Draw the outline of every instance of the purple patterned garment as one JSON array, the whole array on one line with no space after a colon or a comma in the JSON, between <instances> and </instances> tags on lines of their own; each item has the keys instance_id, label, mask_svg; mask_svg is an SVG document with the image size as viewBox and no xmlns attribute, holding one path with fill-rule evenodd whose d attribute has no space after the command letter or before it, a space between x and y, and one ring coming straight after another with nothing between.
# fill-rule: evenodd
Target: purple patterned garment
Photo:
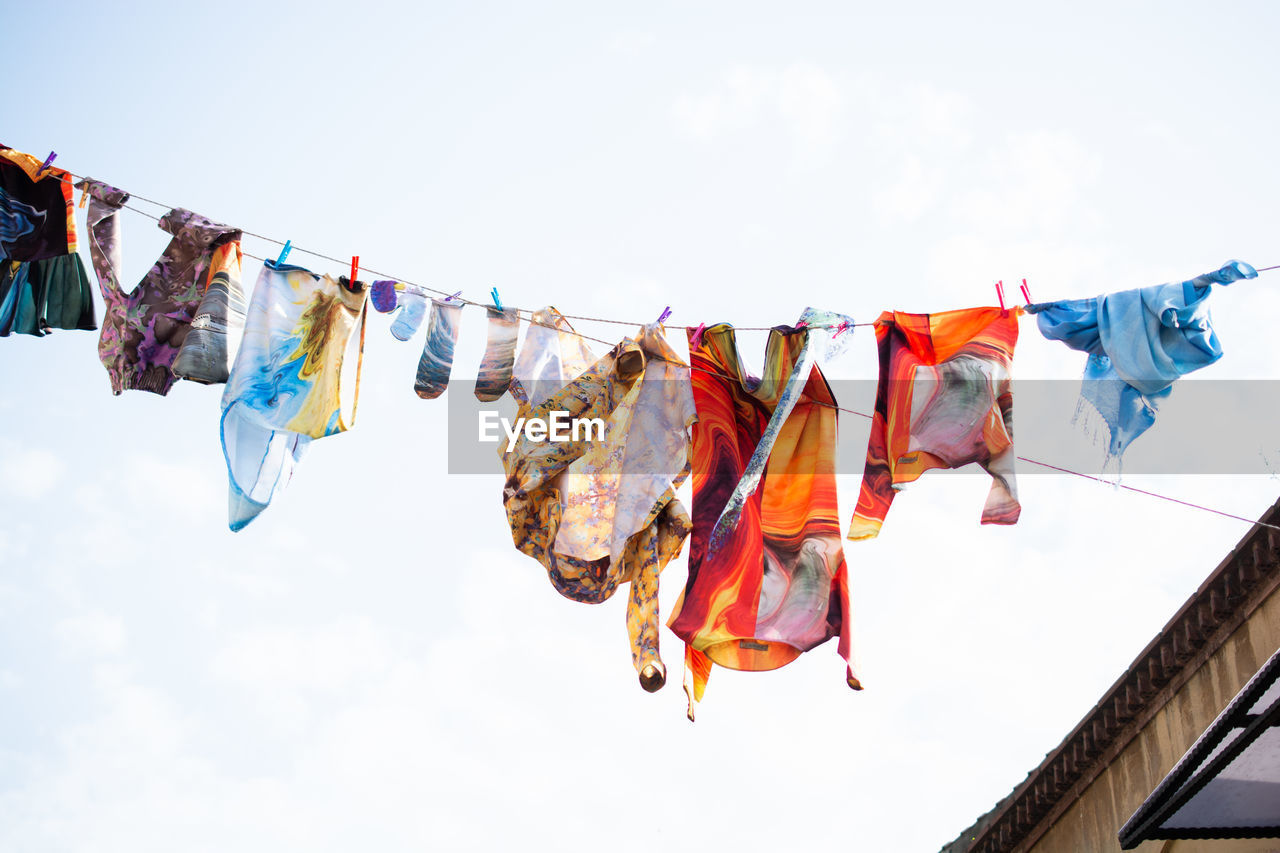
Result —
<instances>
[{"instance_id":1,"label":"purple patterned garment","mask_svg":"<svg viewBox=\"0 0 1280 853\"><path fill-rule=\"evenodd\" d=\"M109 374L113 393L120 394L128 388L166 395L176 379L170 369L188 332L205 291L211 259L217 246L241 239L241 231L210 221L183 209L173 209L158 222L161 228L174 237L138 287L127 293L121 288L121 255L117 212L129 199L128 193L89 178L75 185L90 192L88 215L91 257L106 307L99 345L99 356Z\"/></svg>"}]
</instances>

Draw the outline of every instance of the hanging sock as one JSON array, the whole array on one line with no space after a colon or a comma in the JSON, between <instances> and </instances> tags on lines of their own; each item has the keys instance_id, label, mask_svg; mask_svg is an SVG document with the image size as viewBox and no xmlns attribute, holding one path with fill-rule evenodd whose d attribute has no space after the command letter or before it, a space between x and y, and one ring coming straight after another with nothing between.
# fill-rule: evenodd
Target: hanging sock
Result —
<instances>
[{"instance_id":1,"label":"hanging sock","mask_svg":"<svg viewBox=\"0 0 1280 853\"><path fill-rule=\"evenodd\" d=\"M1096 420L1107 443L1105 466L1118 463L1129 444L1153 425L1161 402L1170 395L1177 378L1221 359L1223 352L1214 330L1207 301L1213 284L1225 286L1236 281L1255 278L1258 272L1247 263L1232 259L1217 270L1180 283L1171 283L1119 292L1093 298L1027 305L1027 311L1036 315L1040 332L1049 340L1060 340L1071 348L1088 353L1081 391L1081 411L1086 429Z\"/></svg>"},{"instance_id":2,"label":"hanging sock","mask_svg":"<svg viewBox=\"0 0 1280 853\"><path fill-rule=\"evenodd\" d=\"M397 282L389 280L377 280L372 283L370 290L370 302L375 311L382 313L389 313L397 308L398 296L395 286Z\"/></svg>"},{"instance_id":3,"label":"hanging sock","mask_svg":"<svg viewBox=\"0 0 1280 853\"><path fill-rule=\"evenodd\" d=\"M712 663L736 670L763 671L779 668L833 637L839 637L838 652L846 663L846 683L855 690L862 687L853 670L850 608L836 494L836 402L812 351L821 344L808 326L777 326L770 332L762 378L749 376L740 358L733 327L721 324L691 330L691 383L697 418L692 431L693 522L687 582L667 625L686 643L686 688L690 699L689 716L701 697ZM743 482L753 481L752 464L761 443L767 443L765 473L736 509L736 523L722 527L719 548L710 547L710 536ZM779 407L789 407L789 414L776 426L773 418Z\"/></svg>"},{"instance_id":4,"label":"hanging sock","mask_svg":"<svg viewBox=\"0 0 1280 853\"><path fill-rule=\"evenodd\" d=\"M880 366L875 406L862 484L847 538L855 541L877 536L897 492L929 470L978 463L994 480L980 518L983 524L1015 524L1019 518L1013 441L1011 365L1018 334L1019 308L986 307L927 314L884 311L875 325Z\"/></svg>"},{"instance_id":5,"label":"hanging sock","mask_svg":"<svg viewBox=\"0 0 1280 853\"><path fill-rule=\"evenodd\" d=\"M166 395L175 380L172 367L200 307L214 257L221 252L224 269L229 269L230 258L238 256L241 231L176 208L160 219L159 227L173 236L163 253L136 288L126 294L121 283L120 232L117 213L129 198L127 193L88 178L75 184L90 195L88 214L91 256L106 308L99 345L99 357L107 369L115 395L131 388ZM231 251L221 248L231 243L238 244Z\"/></svg>"},{"instance_id":6,"label":"hanging sock","mask_svg":"<svg viewBox=\"0 0 1280 853\"><path fill-rule=\"evenodd\" d=\"M44 336L54 329L97 329L91 286L78 252L70 174L55 167L42 167L41 159L0 145L0 268L0 311L5 315L0 325L0 337L15 333Z\"/></svg>"},{"instance_id":7,"label":"hanging sock","mask_svg":"<svg viewBox=\"0 0 1280 853\"><path fill-rule=\"evenodd\" d=\"M459 329L462 305L439 300L431 299L432 310L424 346L417 369L414 388L418 396L424 399L433 399L443 394L448 385Z\"/></svg>"},{"instance_id":8,"label":"hanging sock","mask_svg":"<svg viewBox=\"0 0 1280 853\"><path fill-rule=\"evenodd\" d=\"M694 417L687 370L654 325L643 327L637 340L624 339L610 353L579 371L578 358L590 352L563 331L563 320L551 309L535 314L536 327L531 328L515 370L518 380L511 388L520 405L519 418L544 420L555 428L554 413L563 414L564 441L535 441L522 432L511 451L499 448L507 476L504 503L516 548L542 562L554 587L567 598L596 604L611 597L620 583L632 584L626 612L633 665L644 690L652 692L664 685L667 671L659 655L658 579L662 568L680 552L691 523L674 492L688 475L688 426Z\"/></svg>"},{"instance_id":9,"label":"hanging sock","mask_svg":"<svg viewBox=\"0 0 1280 853\"><path fill-rule=\"evenodd\" d=\"M519 314L515 308L498 309L487 306L487 337L486 348L478 371L474 391L476 398L483 402L494 402L510 388L519 327Z\"/></svg>"},{"instance_id":10,"label":"hanging sock","mask_svg":"<svg viewBox=\"0 0 1280 853\"><path fill-rule=\"evenodd\" d=\"M243 339L222 398L221 438L229 476L229 527L237 532L259 515L283 488L312 440L346 431L355 418L365 326L367 289L357 282L355 290L328 276L320 277L300 267L276 264L268 259L260 274L248 310Z\"/></svg>"},{"instance_id":11,"label":"hanging sock","mask_svg":"<svg viewBox=\"0 0 1280 853\"><path fill-rule=\"evenodd\" d=\"M426 316L427 297L415 291L406 291L398 296L397 305L400 309L390 327L391 334L400 341L406 341L412 338L417 332Z\"/></svg>"},{"instance_id":12,"label":"hanging sock","mask_svg":"<svg viewBox=\"0 0 1280 853\"><path fill-rule=\"evenodd\" d=\"M239 239L220 243L212 252L206 285L189 330L174 362L172 372L176 377L206 384L221 384L226 382L242 337L247 307L241 279L242 255Z\"/></svg>"}]
</instances>

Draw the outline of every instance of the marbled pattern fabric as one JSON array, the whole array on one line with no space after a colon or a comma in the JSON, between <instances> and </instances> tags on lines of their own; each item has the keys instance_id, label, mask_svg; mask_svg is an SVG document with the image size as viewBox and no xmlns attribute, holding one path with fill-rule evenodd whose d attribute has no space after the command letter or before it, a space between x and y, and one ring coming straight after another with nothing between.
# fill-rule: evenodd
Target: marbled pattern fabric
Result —
<instances>
[{"instance_id":1,"label":"marbled pattern fabric","mask_svg":"<svg viewBox=\"0 0 1280 853\"><path fill-rule=\"evenodd\" d=\"M1012 419L1011 365L1018 334L1019 308L984 307L929 314L883 312L875 325L880 367L875 408L860 493L847 537L859 541L877 536L897 492L929 470L978 463L994 479L980 519L983 524L1015 524L1021 512L1016 490Z\"/></svg>"},{"instance_id":2,"label":"marbled pattern fabric","mask_svg":"<svg viewBox=\"0 0 1280 853\"><path fill-rule=\"evenodd\" d=\"M490 306L487 310L487 335L486 348L477 375L474 394L482 402L493 402L500 398L510 387L519 327L519 315L515 309L504 309L500 311Z\"/></svg>"},{"instance_id":3,"label":"marbled pattern fabric","mask_svg":"<svg viewBox=\"0 0 1280 853\"><path fill-rule=\"evenodd\" d=\"M172 371L176 377L208 384L220 384L226 382L242 337L246 313L246 302L241 281L242 267L241 245L238 239L218 244L212 252L204 294L197 308L189 330L174 362Z\"/></svg>"},{"instance_id":4,"label":"marbled pattern fabric","mask_svg":"<svg viewBox=\"0 0 1280 853\"><path fill-rule=\"evenodd\" d=\"M816 362L797 381L804 381L802 392L776 434L760 485L746 497L736 523L727 529L720 548L709 549L710 533L740 483L809 344L810 329L779 326L770 332L762 378L749 377L740 359L734 329L726 323L705 328L696 347L690 330L692 388L698 419L692 430L693 520L688 580L668 624L686 644L686 685L691 720L695 701L700 701L713 663L736 670L763 671L777 668L833 637L839 636L839 652L848 664L847 683L856 689L862 687L853 672L847 574L840 535L835 476L837 415L834 397Z\"/></svg>"},{"instance_id":5,"label":"marbled pattern fabric","mask_svg":"<svg viewBox=\"0 0 1280 853\"><path fill-rule=\"evenodd\" d=\"M0 338L15 333L43 336L54 329L96 330L97 326L91 287L78 251L70 174L53 166L41 172L42 160L0 145Z\"/></svg>"},{"instance_id":6,"label":"marbled pattern fabric","mask_svg":"<svg viewBox=\"0 0 1280 853\"><path fill-rule=\"evenodd\" d=\"M767 373L752 390L762 398L776 397L777 401L769 421L735 489L729 497L712 533L708 548L713 551L720 547L737 521L748 497L755 492L764 473L768 458L783 426L805 389L811 367L821 358L829 357L846 344L853 335L845 335L838 343L833 337L834 331L842 321L852 325L852 317L806 307L797 324L808 331L801 338L803 342L790 373L785 376L771 376ZM779 346L784 338L770 336L769 346ZM777 354L766 353L766 363L777 362ZM768 386L772 382L781 382L780 390ZM740 373L746 376L746 369L739 366ZM748 379L749 385L756 380Z\"/></svg>"},{"instance_id":7,"label":"marbled pattern fabric","mask_svg":"<svg viewBox=\"0 0 1280 853\"><path fill-rule=\"evenodd\" d=\"M643 688L652 692L664 685L666 672L659 654L658 576L665 565L679 553L690 528L689 517L673 493L688 474L687 429L694 416L686 369L655 326L644 327L637 341L627 339L580 373L575 369L578 352L566 359L558 316L541 311L534 317L556 328L548 336L531 331L515 373L525 379L512 390L521 403L519 417L550 420L553 412L564 413L565 419L598 419L604 423L603 435L585 429L565 441L532 441L523 433L511 452L501 452L505 471L504 503L516 548L542 562L555 589L570 599L596 604L611 597L620 583L632 583L626 617L633 663Z\"/></svg>"},{"instance_id":8,"label":"marbled pattern fabric","mask_svg":"<svg viewBox=\"0 0 1280 853\"><path fill-rule=\"evenodd\" d=\"M432 308L424 346L416 372L414 390L421 399L433 399L443 394L447 388L459 332L462 305L434 299L430 301Z\"/></svg>"},{"instance_id":9,"label":"marbled pattern fabric","mask_svg":"<svg viewBox=\"0 0 1280 853\"><path fill-rule=\"evenodd\" d=\"M257 516L285 486L311 440L346 431L354 419L358 393L368 291L358 282L354 293L343 280L317 276L304 268L265 262L248 309L244 336L222 398L221 437L230 480L229 523L232 530L240 530Z\"/></svg>"},{"instance_id":10,"label":"marbled pattern fabric","mask_svg":"<svg viewBox=\"0 0 1280 853\"><path fill-rule=\"evenodd\" d=\"M1215 333L1207 301L1213 284L1224 286L1240 280L1255 278L1258 272L1249 264L1233 260L1212 272L1187 281L1119 292L1094 298L1028 305L1026 311L1037 315L1038 327L1045 337L1089 354L1082 384L1081 401L1101 418L1107 444L1107 461L1118 460L1132 441L1153 425L1161 402L1168 397L1177 378L1221 359L1223 351Z\"/></svg>"},{"instance_id":11,"label":"marbled pattern fabric","mask_svg":"<svg viewBox=\"0 0 1280 853\"><path fill-rule=\"evenodd\" d=\"M186 338L204 295L215 253L227 243L240 243L241 231L211 221L183 209L173 209L159 220L161 229L172 235L171 241L139 285L126 294L121 279L120 228L117 213L129 197L127 193L88 178L75 186L88 189L90 199L88 211L91 257L106 306L98 354L107 370L115 395L131 388L166 395L176 380L171 368Z\"/></svg>"}]
</instances>

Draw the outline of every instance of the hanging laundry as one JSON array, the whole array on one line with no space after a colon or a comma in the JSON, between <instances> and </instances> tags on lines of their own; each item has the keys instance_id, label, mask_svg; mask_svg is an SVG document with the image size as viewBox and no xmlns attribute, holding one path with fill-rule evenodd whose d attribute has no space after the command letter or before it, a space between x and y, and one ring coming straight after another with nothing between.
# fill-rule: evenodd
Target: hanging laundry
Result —
<instances>
[{"instance_id":1,"label":"hanging laundry","mask_svg":"<svg viewBox=\"0 0 1280 853\"><path fill-rule=\"evenodd\" d=\"M481 402L493 402L500 398L507 390L511 383L513 365L519 328L519 314L515 308L498 309L489 306L486 310L488 319L486 348L477 375L474 394Z\"/></svg>"},{"instance_id":2,"label":"hanging laundry","mask_svg":"<svg viewBox=\"0 0 1280 853\"><path fill-rule=\"evenodd\" d=\"M553 413L562 415L568 441L535 441L525 432L502 458L507 477L504 503L516 548L542 562L554 587L567 598L595 604L612 597L619 584L631 582L626 618L634 666L644 690L655 691L665 684L666 671L659 654L658 578L663 567L679 553L690 528L689 517L674 492L688 475L688 426L695 418L687 368L668 345L656 323L642 328L637 340L625 339L610 352L579 372L587 348L564 331L568 325L551 309L536 313L522 352L511 391L520 404L519 417L555 424ZM594 433L589 421L599 419Z\"/></svg>"},{"instance_id":3,"label":"hanging laundry","mask_svg":"<svg viewBox=\"0 0 1280 853\"><path fill-rule=\"evenodd\" d=\"M1084 414L1086 430L1097 418L1107 446L1106 463L1119 462L1127 446L1153 425L1161 401L1168 397L1177 378L1221 359L1223 352L1213 328L1207 300L1213 284L1227 285L1239 280L1256 278L1257 272L1248 263L1232 260L1213 272L1179 283L1170 283L1109 294L1100 297L1028 305L1026 311L1037 315L1038 328L1047 339L1063 341L1068 347L1088 353L1077 416Z\"/></svg>"},{"instance_id":4,"label":"hanging laundry","mask_svg":"<svg viewBox=\"0 0 1280 853\"><path fill-rule=\"evenodd\" d=\"M396 289L396 282L391 280L377 280L370 285L370 303L376 312L383 313L390 313L398 306L398 295Z\"/></svg>"},{"instance_id":5,"label":"hanging laundry","mask_svg":"<svg viewBox=\"0 0 1280 853\"><path fill-rule=\"evenodd\" d=\"M932 468L955 468L975 462L994 478L980 519L983 524L1015 524L1021 514L1016 491L1012 420L1011 364L1018 334L1019 308L984 307L929 314L883 312L875 325L880 367L874 413L860 493L847 536L857 541L877 536L897 492Z\"/></svg>"},{"instance_id":6,"label":"hanging laundry","mask_svg":"<svg viewBox=\"0 0 1280 853\"><path fill-rule=\"evenodd\" d=\"M236 297L232 292L231 275L239 267L241 231L181 209L170 210L158 223L173 238L138 286L128 293L122 289L120 231L117 213L129 198L129 194L90 178L77 182L76 187L89 192L90 253L106 306L98 354L107 370L115 395L131 388L166 395L176 380L172 368L205 297L211 274L226 273L221 281L227 292L224 299L216 292L204 309L210 318L189 359L188 368L204 382L214 381L204 371L216 371L216 361L223 352L229 357L228 337L234 335ZM225 331L218 330L212 318L217 311L225 314Z\"/></svg>"},{"instance_id":7,"label":"hanging laundry","mask_svg":"<svg viewBox=\"0 0 1280 853\"><path fill-rule=\"evenodd\" d=\"M433 399L443 394L448 384L459 330L462 305L442 300L431 299L432 309L425 342L415 377L414 389L418 396L424 399Z\"/></svg>"},{"instance_id":8,"label":"hanging laundry","mask_svg":"<svg viewBox=\"0 0 1280 853\"><path fill-rule=\"evenodd\" d=\"M77 236L70 174L53 166L41 170L44 160L0 145L0 338L15 333L43 336L53 329L97 330L90 283L77 249Z\"/></svg>"},{"instance_id":9,"label":"hanging laundry","mask_svg":"<svg viewBox=\"0 0 1280 853\"><path fill-rule=\"evenodd\" d=\"M226 382L242 337L246 313L246 302L242 284L242 254L240 241L235 239L219 243L213 247L203 296L173 364L172 371L177 378L209 384L221 384Z\"/></svg>"},{"instance_id":10,"label":"hanging laundry","mask_svg":"<svg viewBox=\"0 0 1280 853\"><path fill-rule=\"evenodd\" d=\"M853 671L847 573L840 534L835 475L837 414L833 394L811 352L825 344L828 332L804 326L779 326L770 330L762 378L750 377L741 361L733 326L720 324L690 333L692 387L698 420L692 429L693 523L687 583L667 624L686 644L686 687L690 720L704 692L712 663L736 670L774 670L833 637L839 636L838 652L847 663L846 681L854 690L862 687ZM736 522L720 530L723 541L713 549L709 540L724 512L745 482ZM760 442L766 442L764 475L755 489L749 484L759 476L753 463ZM780 406L791 408L779 425L773 419ZM808 309L801 321L829 315Z\"/></svg>"},{"instance_id":11,"label":"hanging laundry","mask_svg":"<svg viewBox=\"0 0 1280 853\"><path fill-rule=\"evenodd\" d=\"M221 438L229 475L229 526L237 532L255 518L285 486L311 440L346 431L354 419L358 395L365 326L367 289L357 281L354 291L345 277L338 280L268 260L260 273L248 311L243 340L222 398Z\"/></svg>"}]
</instances>

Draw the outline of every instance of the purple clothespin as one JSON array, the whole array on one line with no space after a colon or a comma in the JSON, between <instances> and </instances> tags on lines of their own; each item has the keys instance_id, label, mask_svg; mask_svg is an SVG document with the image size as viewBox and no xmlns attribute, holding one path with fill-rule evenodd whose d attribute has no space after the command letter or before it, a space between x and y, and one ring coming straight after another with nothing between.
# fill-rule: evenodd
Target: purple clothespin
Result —
<instances>
[{"instance_id":1,"label":"purple clothespin","mask_svg":"<svg viewBox=\"0 0 1280 853\"><path fill-rule=\"evenodd\" d=\"M703 333L706 327L704 323L700 323L689 340L689 345L691 349L696 349L700 347Z\"/></svg>"},{"instance_id":2,"label":"purple clothespin","mask_svg":"<svg viewBox=\"0 0 1280 853\"><path fill-rule=\"evenodd\" d=\"M461 295L462 291L459 291L447 297L442 301L447 302L451 302L457 300L460 295Z\"/></svg>"},{"instance_id":3,"label":"purple clothespin","mask_svg":"<svg viewBox=\"0 0 1280 853\"><path fill-rule=\"evenodd\" d=\"M666 306L656 322L660 325L662 324L671 316L672 312L670 306Z\"/></svg>"},{"instance_id":4,"label":"purple clothespin","mask_svg":"<svg viewBox=\"0 0 1280 853\"><path fill-rule=\"evenodd\" d=\"M37 174L37 178L47 169L57 156L56 151L51 151L48 157L42 165Z\"/></svg>"}]
</instances>

